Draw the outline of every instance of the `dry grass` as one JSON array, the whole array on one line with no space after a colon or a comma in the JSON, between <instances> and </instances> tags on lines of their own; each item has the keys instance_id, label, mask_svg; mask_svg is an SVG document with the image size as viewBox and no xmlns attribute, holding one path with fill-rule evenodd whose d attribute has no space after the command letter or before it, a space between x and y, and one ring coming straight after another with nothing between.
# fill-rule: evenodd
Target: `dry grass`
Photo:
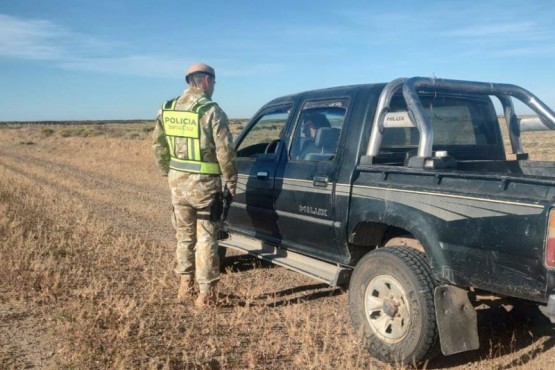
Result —
<instances>
[{"instance_id":1,"label":"dry grass","mask_svg":"<svg viewBox=\"0 0 555 370\"><path fill-rule=\"evenodd\" d=\"M546 161L555 161L555 131L538 131L534 132L525 132L521 133L521 140L524 151L528 153L531 160ZM513 159L512 151L505 119L500 117L500 122L502 130L503 140L505 146L505 150L509 159Z\"/></svg>"},{"instance_id":2,"label":"dry grass","mask_svg":"<svg viewBox=\"0 0 555 370\"><path fill-rule=\"evenodd\" d=\"M331 288L285 269L263 265L246 256L235 254L227 258L229 266L221 281L221 292L226 296L219 307L197 312L191 306L174 303L178 280L173 274L174 237L169 218L169 193L165 180L157 175L150 148L150 126L137 125L101 125L93 127L41 126L0 126L0 321L0 368L102 369L106 368L189 369L335 369L390 368L370 358L352 331L347 310L347 293L339 288ZM503 315L497 310L483 310L488 314L481 320L482 350L440 359L427 364L427 368L547 368L552 362L554 343L545 326ZM82 135L88 129L94 129L95 135ZM66 135L68 129L75 134Z\"/></svg>"}]
</instances>

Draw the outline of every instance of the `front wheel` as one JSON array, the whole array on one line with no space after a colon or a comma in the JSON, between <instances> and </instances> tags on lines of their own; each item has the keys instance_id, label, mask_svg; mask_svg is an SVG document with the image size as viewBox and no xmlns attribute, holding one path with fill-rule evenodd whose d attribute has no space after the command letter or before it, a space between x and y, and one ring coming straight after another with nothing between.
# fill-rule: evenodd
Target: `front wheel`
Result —
<instances>
[{"instance_id":1,"label":"front wheel","mask_svg":"<svg viewBox=\"0 0 555 370\"><path fill-rule=\"evenodd\" d=\"M434 291L436 284L424 253L407 247L388 247L370 252L360 260L355 269L349 287L349 307L354 328L363 334L365 342L373 356L385 362L399 364L418 364L436 355L439 350L438 330L436 324L434 304Z\"/></svg>"}]
</instances>

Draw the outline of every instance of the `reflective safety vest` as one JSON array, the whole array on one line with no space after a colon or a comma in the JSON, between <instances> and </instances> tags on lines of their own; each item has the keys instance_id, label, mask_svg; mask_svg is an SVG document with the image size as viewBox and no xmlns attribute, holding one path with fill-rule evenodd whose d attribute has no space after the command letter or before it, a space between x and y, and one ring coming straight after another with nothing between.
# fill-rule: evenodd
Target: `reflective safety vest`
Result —
<instances>
[{"instance_id":1,"label":"reflective safety vest","mask_svg":"<svg viewBox=\"0 0 555 370\"><path fill-rule=\"evenodd\" d=\"M178 171L202 174L211 174L218 175L222 173L218 163L202 161L200 149L200 142L201 132L199 116L200 109L217 104L203 97L193 106L191 110L186 111L176 110L175 107L177 100L176 98L165 103L162 107L162 121L170 153L170 168ZM176 157L176 138L182 138L182 140L187 140L187 159L181 159Z\"/></svg>"}]
</instances>

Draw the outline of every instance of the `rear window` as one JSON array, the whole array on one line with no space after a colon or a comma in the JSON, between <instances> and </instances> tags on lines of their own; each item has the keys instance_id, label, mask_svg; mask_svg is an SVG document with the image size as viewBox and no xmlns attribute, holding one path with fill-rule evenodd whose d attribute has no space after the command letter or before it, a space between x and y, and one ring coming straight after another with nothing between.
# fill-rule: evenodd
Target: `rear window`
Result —
<instances>
[{"instance_id":1,"label":"rear window","mask_svg":"<svg viewBox=\"0 0 555 370\"><path fill-rule=\"evenodd\" d=\"M449 96L421 96L421 100L425 110L431 119L434 137L433 142L434 147L442 146L496 145L498 136L496 130L498 123L489 98L476 98ZM384 129L382 141L382 148L397 147L417 146L419 141L419 133L414 123L410 120L405 102L402 96L397 96L392 100L390 113L386 115L384 122Z\"/></svg>"}]
</instances>

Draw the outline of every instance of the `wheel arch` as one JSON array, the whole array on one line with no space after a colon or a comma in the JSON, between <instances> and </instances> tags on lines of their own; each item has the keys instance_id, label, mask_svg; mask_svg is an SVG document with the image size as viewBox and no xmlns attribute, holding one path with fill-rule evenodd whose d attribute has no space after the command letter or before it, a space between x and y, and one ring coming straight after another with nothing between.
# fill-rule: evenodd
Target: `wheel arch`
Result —
<instances>
[{"instance_id":1,"label":"wheel arch","mask_svg":"<svg viewBox=\"0 0 555 370\"><path fill-rule=\"evenodd\" d=\"M360 221L354 225L349 233L348 239L350 251L352 258L352 263L355 264L367 253L377 248L396 246L406 246L424 252L430 264L435 275L439 278L441 271L437 270L435 261L441 261L440 249L436 230L432 225L421 217L417 224L415 221L403 222L395 222L392 220L388 222L380 221Z\"/></svg>"}]
</instances>

